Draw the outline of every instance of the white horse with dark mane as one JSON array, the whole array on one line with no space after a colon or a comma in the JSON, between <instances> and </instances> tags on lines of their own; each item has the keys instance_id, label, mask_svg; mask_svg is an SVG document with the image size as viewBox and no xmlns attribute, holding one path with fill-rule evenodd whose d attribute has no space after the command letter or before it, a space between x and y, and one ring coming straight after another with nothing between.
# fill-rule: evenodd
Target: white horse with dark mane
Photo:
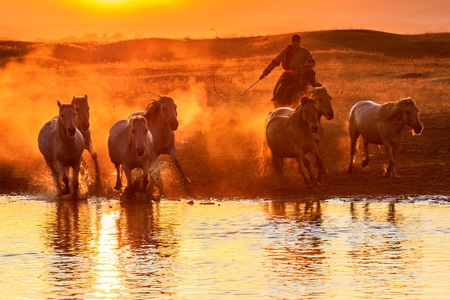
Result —
<instances>
[{"instance_id":1,"label":"white horse with dark mane","mask_svg":"<svg viewBox=\"0 0 450 300\"><path fill-rule=\"evenodd\" d=\"M349 119L350 151L350 160L348 172L352 172L353 168L353 158L356 151L356 143L359 137L362 136L365 153L365 158L362 162L362 167L366 167L369 162L368 144L384 145L387 154L389 158L389 164L385 176L397 176L394 169L396 157L402 141L404 125L412 128L415 134L419 134L423 131L423 126L419 118L419 110L414 102L410 97L396 102L389 102L382 105L369 100L357 102L351 109Z\"/></svg>"},{"instance_id":2,"label":"white horse with dark mane","mask_svg":"<svg viewBox=\"0 0 450 300\"><path fill-rule=\"evenodd\" d=\"M117 174L115 188L117 190L122 190L121 173L120 167L122 164L127 180L127 185L126 192L129 193L135 192L136 188L132 179L131 171L136 168L142 169L143 173L143 189L145 189L149 182L149 172L150 164L156 160L156 154L154 150L154 145L153 138L148 128L146 119L141 116L131 116L126 120L121 120L115 123L110 130L108 141L109 156L116 169Z\"/></svg>"},{"instance_id":3,"label":"white horse with dark mane","mask_svg":"<svg viewBox=\"0 0 450 300\"><path fill-rule=\"evenodd\" d=\"M70 190L68 172L68 168L72 168L72 182L74 197L77 197L79 182L78 176L80 167L81 155L85 147L84 139L81 133L76 126L76 111L73 105L67 104L61 104L58 100L59 114L45 124L40 130L38 138L38 147L51 171L56 187L58 196L70 194Z\"/></svg>"}]
</instances>

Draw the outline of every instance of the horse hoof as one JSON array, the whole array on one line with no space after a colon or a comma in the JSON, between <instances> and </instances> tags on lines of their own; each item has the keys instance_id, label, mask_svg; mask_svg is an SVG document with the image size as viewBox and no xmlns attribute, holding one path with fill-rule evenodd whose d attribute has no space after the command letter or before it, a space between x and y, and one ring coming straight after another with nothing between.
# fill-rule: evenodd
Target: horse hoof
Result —
<instances>
[{"instance_id":1,"label":"horse hoof","mask_svg":"<svg viewBox=\"0 0 450 300\"><path fill-rule=\"evenodd\" d=\"M361 165L363 168L367 166L369 162L367 161L369 160L363 160L361 164Z\"/></svg>"}]
</instances>

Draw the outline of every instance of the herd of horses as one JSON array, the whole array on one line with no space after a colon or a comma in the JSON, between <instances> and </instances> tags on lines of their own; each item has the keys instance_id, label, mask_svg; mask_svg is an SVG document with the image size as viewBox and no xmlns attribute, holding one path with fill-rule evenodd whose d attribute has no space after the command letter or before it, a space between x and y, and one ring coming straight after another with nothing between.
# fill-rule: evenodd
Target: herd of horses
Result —
<instances>
[{"instance_id":1,"label":"herd of horses","mask_svg":"<svg viewBox=\"0 0 450 300\"><path fill-rule=\"evenodd\" d=\"M325 86L304 84L299 76L299 82L287 87L282 97L274 101L274 109L267 117L265 123L265 137L263 145L263 172L271 165L282 185L285 158L292 158L296 160L299 172L308 187L320 184L326 171L318 144L323 143L324 130L321 124L322 116L329 120L335 118L330 95ZM114 165L117 173L115 189L132 195L138 190L147 191L151 180L159 191L159 195L163 195L163 185L157 159L160 154L169 154L179 173L184 184L190 182L183 172L177 157L174 132L178 128L177 107L173 99L167 96L162 96L157 100L153 100L145 110L132 113L128 117L113 124L110 130L108 140L108 149L110 160ZM38 146L50 170L55 183L58 196L70 194L77 197L79 183L78 178L83 151L87 150L91 154L96 170L95 190L100 189L100 170L92 142L90 131L88 97L73 97L71 104L61 104L58 100L59 114L46 123L40 130L38 138ZM368 144L384 145L389 159L386 176L397 176L395 172L395 162L402 139L404 126L410 126L417 135L422 132L423 126L419 118L419 110L411 97L394 102L379 104L369 100L359 101L351 108L349 116L350 158L348 172L352 172L357 139L361 136L365 152L365 158L362 162L362 168L369 164ZM131 174L132 169L141 169L143 173L142 182L135 182ZM127 179L127 187L123 189L121 174L123 170ZM69 182L69 168L72 168L72 183Z\"/></svg>"}]
</instances>

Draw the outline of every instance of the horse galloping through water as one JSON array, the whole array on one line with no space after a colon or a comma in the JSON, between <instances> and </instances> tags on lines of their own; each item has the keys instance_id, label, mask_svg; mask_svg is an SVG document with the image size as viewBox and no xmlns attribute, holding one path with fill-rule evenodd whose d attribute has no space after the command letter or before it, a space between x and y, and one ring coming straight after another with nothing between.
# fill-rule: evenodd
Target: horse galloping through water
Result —
<instances>
[{"instance_id":1,"label":"horse galloping through water","mask_svg":"<svg viewBox=\"0 0 450 300\"><path fill-rule=\"evenodd\" d=\"M143 189L145 189L149 182L149 172L150 164L157 159L154 150L154 143L153 138L148 128L146 119L141 116L131 116L126 120L121 120L114 123L110 130L108 141L108 149L110 158L116 169L117 174L116 179L116 183L114 189L121 190L122 186L120 166L122 165L127 179L127 185L126 192L129 194L136 190L131 174L131 171L136 168L142 169L143 173Z\"/></svg>"},{"instance_id":2,"label":"horse galloping through water","mask_svg":"<svg viewBox=\"0 0 450 300\"><path fill-rule=\"evenodd\" d=\"M70 194L70 190L68 172L67 168L72 168L72 182L74 197L78 196L79 179L78 178L82 153L85 147L84 139L81 133L76 126L76 111L73 105L69 104L61 104L58 100L59 114L45 124L41 129L38 136L38 147L51 171L56 187L58 196Z\"/></svg>"},{"instance_id":3,"label":"horse galloping through water","mask_svg":"<svg viewBox=\"0 0 450 300\"><path fill-rule=\"evenodd\" d=\"M397 176L395 172L395 160L402 141L404 125L412 128L415 134L419 134L423 131L423 126L419 118L419 110L414 102L410 97L396 102L389 102L382 105L369 100L358 101L350 110L349 123L350 149L350 162L348 168L348 172L352 173L353 167L353 158L356 151L356 143L359 137L362 136L365 154L365 158L362 162L362 167L366 167L369 162L368 144L384 145L386 151L389 158L389 164L387 169L385 175L390 177Z\"/></svg>"},{"instance_id":4,"label":"horse galloping through water","mask_svg":"<svg viewBox=\"0 0 450 300\"><path fill-rule=\"evenodd\" d=\"M321 181L324 170L322 158L319 152L314 134L319 128L318 109L314 101L309 98L303 98L300 105L295 110L288 107L278 108L269 114L266 124L266 135L267 151L265 151L265 162L270 160L282 183L283 181L283 170L284 158L295 158L298 164L298 170L307 185L316 184ZM317 180L313 175L309 162L305 156L308 152L312 154L316 161L317 169ZM302 164L304 165L309 174L309 180L305 175L302 168Z\"/></svg>"},{"instance_id":5,"label":"horse galloping through water","mask_svg":"<svg viewBox=\"0 0 450 300\"><path fill-rule=\"evenodd\" d=\"M85 148L90 154L94 163L95 171L95 192L99 192L101 189L101 181L100 168L98 163L97 154L94 149L91 137L90 124L89 118L90 116L88 100L88 96L86 95L83 97L73 97L71 104L75 107L77 114L77 127L83 135L85 143Z\"/></svg>"},{"instance_id":6,"label":"horse galloping through water","mask_svg":"<svg viewBox=\"0 0 450 300\"><path fill-rule=\"evenodd\" d=\"M145 117L147 121L149 129L154 139L154 146L157 157L162 154L169 154L181 177L184 184L191 182L185 175L178 160L175 145L175 138L174 131L177 130L179 123L177 117L177 107L173 99L167 96L160 96L159 100L153 100L147 105L146 110L133 113L132 115L141 115ZM161 195L163 194L162 181L159 168L155 163L155 168L157 185Z\"/></svg>"}]
</instances>

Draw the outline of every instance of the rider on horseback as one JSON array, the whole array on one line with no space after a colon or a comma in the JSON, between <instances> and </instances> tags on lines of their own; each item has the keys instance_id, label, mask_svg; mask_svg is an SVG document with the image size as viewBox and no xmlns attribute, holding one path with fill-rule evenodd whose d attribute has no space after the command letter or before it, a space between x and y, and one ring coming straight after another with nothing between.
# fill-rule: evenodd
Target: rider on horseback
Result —
<instances>
[{"instance_id":1,"label":"rider on horseback","mask_svg":"<svg viewBox=\"0 0 450 300\"><path fill-rule=\"evenodd\" d=\"M275 86L273 93L273 100L277 98L283 90L291 84L302 80L300 73L305 71L310 73L305 75L311 78L308 82L302 82L305 86L309 83L313 86L321 86L321 84L316 81L314 69L311 69L315 66L315 62L308 48L300 47L301 39L297 33L292 36L292 44L288 46L279 53L269 64L264 70L262 74L259 78L260 80L267 76L273 69L281 64L284 70Z\"/></svg>"}]
</instances>

